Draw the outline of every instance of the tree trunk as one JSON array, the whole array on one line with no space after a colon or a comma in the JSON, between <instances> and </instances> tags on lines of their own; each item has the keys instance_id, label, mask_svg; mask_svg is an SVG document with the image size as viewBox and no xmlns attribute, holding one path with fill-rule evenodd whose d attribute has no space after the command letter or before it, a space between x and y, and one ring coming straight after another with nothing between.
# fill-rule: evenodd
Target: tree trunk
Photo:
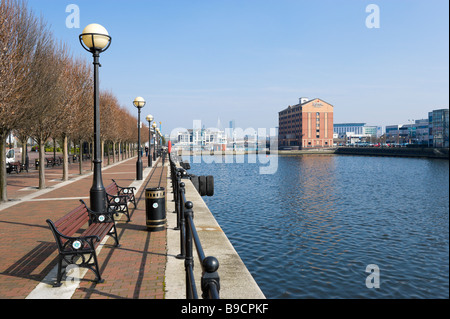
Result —
<instances>
[{"instance_id":1,"label":"tree trunk","mask_svg":"<svg viewBox=\"0 0 450 319\"><path fill-rule=\"evenodd\" d=\"M45 174L45 147L44 142L41 137L38 139L39 147L39 189L45 189L46 187Z\"/></svg>"},{"instance_id":2,"label":"tree trunk","mask_svg":"<svg viewBox=\"0 0 450 319\"><path fill-rule=\"evenodd\" d=\"M89 170L93 171L93 152L92 147L93 149L92 144L94 143L90 142L89 145L89 156L91 164L91 169Z\"/></svg>"},{"instance_id":3,"label":"tree trunk","mask_svg":"<svg viewBox=\"0 0 450 319\"><path fill-rule=\"evenodd\" d=\"M103 139L101 142L101 159L102 163L101 166L104 167L104 159L105 147L105 143Z\"/></svg>"},{"instance_id":4,"label":"tree trunk","mask_svg":"<svg viewBox=\"0 0 450 319\"><path fill-rule=\"evenodd\" d=\"M67 135L64 135L63 138L63 181L68 181L69 177L68 170L68 140Z\"/></svg>"},{"instance_id":5,"label":"tree trunk","mask_svg":"<svg viewBox=\"0 0 450 319\"><path fill-rule=\"evenodd\" d=\"M108 164L107 164L109 167L110 163L110 143L107 143L107 160Z\"/></svg>"},{"instance_id":6,"label":"tree trunk","mask_svg":"<svg viewBox=\"0 0 450 319\"><path fill-rule=\"evenodd\" d=\"M7 187L6 166L6 142L7 132L0 130L0 202L6 202L8 201L7 194Z\"/></svg>"},{"instance_id":7,"label":"tree trunk","mask_svg":"<svg viewBox=\"0 0 450 319\"><path fill-rule=\"evenodd\" d=\"M82 175L83 173L82 163L83 155L82 145L82 141L80 138L79 143L79 174Z\"/></svg>"},{"instance_id":8,"label":"tree trunk","mask_svg":"<svg viewBox=\"0 0 450 319\"><path fill-rule=\"evenodd\" d=\"M26 137L25 136L21 142L22 142L22 150L21 163L24 164L26 163L27 145L27 140L28 138Z\"/></svg>"},{"instance_id":9,"label":"tree trunk","mask_svg":"<svg viewBox=\"0 0 450 319\"><path fill-rule=\"evenodd\" d=\"M53 140L53 166L55 166L56 160L56 138L52 138Z\"/></svg>"},{"instance_id":10,"label":"tree trunk","mask_svg":"<svg viewBox=\"0 0 450 319\"><path fill-rule=\"evenodd\" d=\"M113 163L117 162L116 161L116 144L117 143L113 142Z\"/></svg>"}]
</instances>

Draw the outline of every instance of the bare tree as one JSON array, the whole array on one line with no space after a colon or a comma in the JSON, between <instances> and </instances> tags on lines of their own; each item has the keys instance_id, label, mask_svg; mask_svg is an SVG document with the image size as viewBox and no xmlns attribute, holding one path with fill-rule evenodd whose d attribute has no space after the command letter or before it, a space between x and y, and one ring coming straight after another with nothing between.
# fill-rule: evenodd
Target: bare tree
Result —
<instances>
[{"instance_id":1,"label":"bare tree","mask_svg":"<svg viewBox=\"0 0 450 319\"><path fill-rule=\"evenodd\" d=\"M79 148L79 174L83 174L82 163L82 142L90 139L93 134L93 106L92 108L93 84L92 71L88 64L79 62L77 65L79 69L75 80L75 84L80 91L74 103L75 118L74 119L74 126L71 132L72 139L78 142Z\"/></svg>"},{"instance_id":2,"label":"bare tree","mask_svg":"<svg viewBox=\"0 0 450 319\"><path fill-rule=\"evenodd\" d=\"M57 123L57 133L61 136L63 143L63 180L68 181L68 139L70 135L75 135L76 127L79 123L78 121L80 110L79 103L86 91L84 86L88 83L85 78L91 74L85 67L86 63L78 59L72 59L65 48L63 48L63 54L60 58L63 67L59 83L61 90L59 105L63 114L63 119Z\"/></svg>"},{"instance_id":3,"label":"bare tree","mask_svg":"<svg viewBox=\"0 0 450 319\"><path fill-rule=\"evenodd\" d=\"M112 141L114 138L118 123L121 119L117 115L117 110L119 106L118 100L114 94L110 91L102 91L100 94L100 99L102 102L100 107L101 129L102 150L104 151L104 143L107 142Z\"/></svg>"},{"instance_id":4,"label":"bare tree","mask_svg":"<svg viewBox=\"0 0 450 319\"><path fill-rule=\"evenodd\" d=\"M64 90L59 84L62 74L63 65L61 57L64 53L64 47L59 47L55 42L51 34L47 33L39 39L34 58L32 63L30 76L32 80L32 98L27 102L31 111L26 115L30 124L30 134L39 145L39 189L46 189L45 176L45 143L51 136L55 136L55 131L58 127L58 122L62 120L63 112L59 104Z\"/></svg>"},{"instance_id":5,"label":"bare tree","mask_svg":"<svg viewBox=\"0 0 450 319\"><path fill-rule=\"evenodd\" d=\"M0 201L7 201L6 164L6 144L5 146L6 137L12 129L17 128L22 121L23 115L28 112L27 106L23 105L23 101L32 94L30 87L30 66L34 56L39 34L45 33L46 27L42 20L38 20L26 6L23 1L7 0L0 1Z\"/></svg>"}]
</instances>

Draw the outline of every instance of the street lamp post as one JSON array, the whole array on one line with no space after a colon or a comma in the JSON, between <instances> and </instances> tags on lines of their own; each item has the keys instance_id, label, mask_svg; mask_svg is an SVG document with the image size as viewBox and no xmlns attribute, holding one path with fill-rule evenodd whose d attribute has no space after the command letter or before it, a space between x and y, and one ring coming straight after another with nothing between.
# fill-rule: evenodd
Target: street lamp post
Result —
<instances>
[{"instance_id":1,"label":"street lamp post","mask_svg":"<svg viewBox=\"0 0 450 319\"><path fill-rule=\"evenodd\" d=\"M142 97L136 97L134 101L133 102L134 106L138 109L138 159L136 165L136 180L142 180L143 178L143 166L141 156L141 147L140 120L141 108L145 106L146 102L145 101Z\"/></svg>"},{"instance_id":2,"label":"street lamp post","mask_svg":"<svg viewBox=\"0 0 450 319\"><path fill-rule=\"evenodd\" d=\"M94 74L94 143L93 176L93 183L90 192L90 205L92 210L99 213L104 213L106 206L106 192L102 180L101 168L102 164L100 148L100 118L99 95L99 58L100 54L108 49L111 43L111 38L105 28L98 24L89 24L83 31L79 38L82 47L93 54Z\"/></svg>"},{"instance_id":3,"label":"street lamp post","mask_svg":"<svg viewBox=\"0 0 450 319\"><path fill-rule=\"evenodd\" d=\"M153 160L156 161L156 135L157 137L156 132L156 128L157 126L156 122L153 122L152 126L153 128L153 133L154 143L153 156Z\"/></svg>"},{"instance_id":4,"label":"street lamp post","mask_svg":"<svg viewBox=\"0 0 450 319\"><path fill-rule=\"evenodd\" d=\"M160 154L160 132L159 128L156 128L157 142L157 155L159 158Z\"/></svg>"},{"instance_id":5,"label":"street lamp post","mask_svg":"<svg viewBox=\"0 0 450 319\"><path fill-rule=\"evenodd\" d=\"M148 121L149 125L149 144L148 149L149 147L148 154L148 167L150 167L152 166L152 162L151 145L151 123L153 120L153 116L149 114L148 116L147 114L146 120Z\"/></svg>"}]
</instances>

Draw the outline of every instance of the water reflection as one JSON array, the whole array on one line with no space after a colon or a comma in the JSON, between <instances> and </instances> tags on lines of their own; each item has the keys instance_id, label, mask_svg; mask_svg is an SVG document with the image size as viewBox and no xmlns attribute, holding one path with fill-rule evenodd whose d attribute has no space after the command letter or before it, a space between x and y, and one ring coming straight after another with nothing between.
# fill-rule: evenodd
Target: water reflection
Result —
<instances>
[{"instance_id":1,"label":"water reflection","mask_svg":"<svg viewBox=\"0 0 450 319\"><path fill-rule=\"evenodd\" d=\"M215 175L215 195L204 199L267 297L274 298L448 298L449 214L449 200L448 161L432 160L345 156L304 156L300 157L280 157L278 171L273 175L261 175L256 164L246 163L233 163L191 164L191 173L198 175ZM366 268L368 264L378 264L381 272L381 289L369 289L365 286Z\"/></svg>"}]
</instances>

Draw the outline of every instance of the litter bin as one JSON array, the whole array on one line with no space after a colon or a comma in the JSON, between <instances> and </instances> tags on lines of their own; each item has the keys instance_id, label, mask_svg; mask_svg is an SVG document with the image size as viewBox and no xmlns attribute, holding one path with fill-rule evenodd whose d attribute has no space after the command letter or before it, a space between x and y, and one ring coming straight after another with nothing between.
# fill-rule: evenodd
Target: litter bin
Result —
<instances>
[{"instance_id":1,"label":"litter bin","mask_svg":"<svg viewBox=\"0 0 450 319\"><path fill-rule=\"evenodd\" d=\"M146 225L148 231L153 232L161 231L165 229L166 221L165 195L165 188L161 187L155 188L147 188L145 193L146 205Z\"/></svg>"},{"instance_id":2,"label":"litter bin","mask_svg":"<svg viewBox=\"0 0 450 319\"><path fill-rule=\"evenodd\" d=\"M36 170L39 169L39 159L35 159L35 168Z\"/></svg>"}]
</instances>

